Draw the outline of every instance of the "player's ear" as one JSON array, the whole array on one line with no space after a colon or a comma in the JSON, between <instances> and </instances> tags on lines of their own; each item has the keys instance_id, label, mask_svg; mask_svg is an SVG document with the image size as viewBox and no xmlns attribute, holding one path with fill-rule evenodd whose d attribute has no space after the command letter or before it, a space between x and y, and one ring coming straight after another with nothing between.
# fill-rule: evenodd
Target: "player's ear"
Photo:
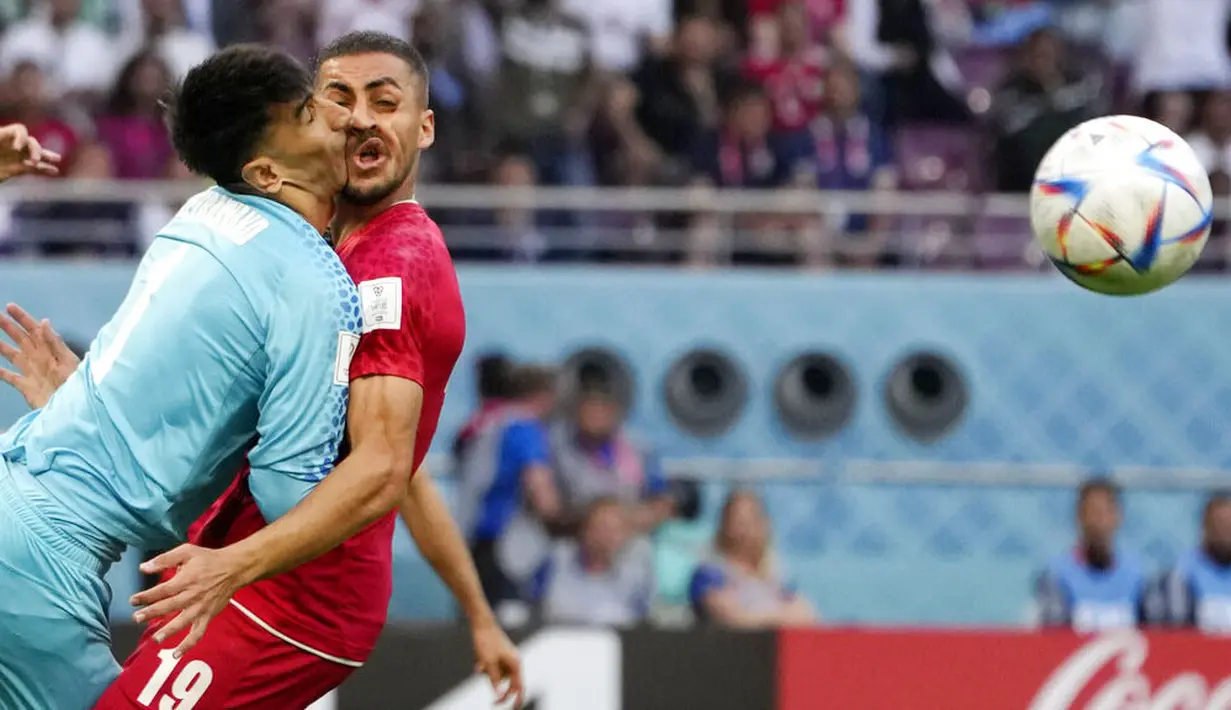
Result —
<instances>
[{"instance_id":1,"label":"player's ear","mask_svg":"<svg viewBox=\"0 0 1231 710\"><path fill-rule=\"evenodd\" d=\"M262 192L270 194L275 194L280 191L283 181L280 172L270 158L262 156L256 158L244 165L241 175L245 183Z\"/></svg>"},{"instance_id":2,"label":"player's ear","mask_svg":"<svg viewBox=\"0 0 1231 710\"><path fill-rule=\"evenodd\" d=\"M419 150L423 150L428 148L434 144L435 136L435 122L434 111L430 110L424 110L421 115L421 129L418 144Z\"/></svg>"}]
</instances>

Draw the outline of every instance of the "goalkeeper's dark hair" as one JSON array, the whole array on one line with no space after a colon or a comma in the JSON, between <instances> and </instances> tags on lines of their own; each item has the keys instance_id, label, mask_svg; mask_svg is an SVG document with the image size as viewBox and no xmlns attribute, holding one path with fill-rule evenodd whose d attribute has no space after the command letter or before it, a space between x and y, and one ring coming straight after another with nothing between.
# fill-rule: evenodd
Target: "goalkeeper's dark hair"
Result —
<instances>
[{"instance_id":1,"label":"goalkeeper's dark hair","mask_svg":"<svg viewBox=\"0 0 1231 710\"><path fill-rule=\"evenodd\" d=\"M262 45L247 44L228 47L190 70L165 104L168 123L174 146L180 158L189 169L222 185L242 184L242 167L255 157L274 120L274 106L296 102L306 102L312 94L312 79L307 70L288 54Z\"/></svg>"},{"instance_id":2,"label":"goalkeeper's dark hair","mask_svg":"<svg viewBox=\"0 0 1231 710\"><path fill-rule=\"evenodd\" d=\"M397 57L406 63L411 72L422 85L424 105L429 94L429 70L423 57L409 42L385 33L376 31L354 31L338 37L320 51L316 61L317 70L326 61L333 58L366 54L387 54Z\"/></svg>"}]
</instances>

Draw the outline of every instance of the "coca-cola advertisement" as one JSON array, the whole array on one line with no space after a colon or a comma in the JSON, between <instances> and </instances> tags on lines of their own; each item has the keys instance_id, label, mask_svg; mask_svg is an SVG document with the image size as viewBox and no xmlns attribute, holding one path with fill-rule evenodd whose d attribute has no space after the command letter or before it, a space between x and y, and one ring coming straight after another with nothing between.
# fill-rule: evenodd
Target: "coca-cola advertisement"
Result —
<instances>
[{"instance_id":1,"label":"coca-cola advertisement","mask_svg":"<svg viewBox=\"0 0 1231 710\"><path fill-rule=\"evenodd\" d=\"M1131 630L1084 636L1063 632L931 631L830 631L796 630L780 634L778 710L815 710L823 707L862 710L1231 710L1231 639L1186 632L1145 633Z\"/></svg>"}]
</instances>

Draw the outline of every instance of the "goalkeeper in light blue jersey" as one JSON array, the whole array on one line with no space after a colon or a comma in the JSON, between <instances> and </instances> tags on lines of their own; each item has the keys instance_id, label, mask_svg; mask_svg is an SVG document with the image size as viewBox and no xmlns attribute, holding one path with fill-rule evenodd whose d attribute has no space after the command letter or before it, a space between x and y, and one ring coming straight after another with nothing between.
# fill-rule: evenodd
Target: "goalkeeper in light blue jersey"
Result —
<instances>
[{"instance_id":1,"label":"goalkeeper in light blue jersey","mask_svg":"<svg viewBox=\"0 0 1231 710\"><path fill-rule=\"evenodd\" d=\"M221 185L192 197L153 242L121 307L101 331L81 365L44 408L26 416L0 437L0 708L7 710L85 710L119 672L111 652L106 614L111 594L102 576L127 546L170 547L184 538L186 528L228 486L250 447L251 489L266 519L274 520L298 504L335 464L346 418L349 360L361 328L357 290L322 235L333 214L333 199L346 181L347 110L313 99L311 76L284 53L243 45L223 51L189 73L171 107L173 141L187 165Z\"/></svg>"}]
</instances>

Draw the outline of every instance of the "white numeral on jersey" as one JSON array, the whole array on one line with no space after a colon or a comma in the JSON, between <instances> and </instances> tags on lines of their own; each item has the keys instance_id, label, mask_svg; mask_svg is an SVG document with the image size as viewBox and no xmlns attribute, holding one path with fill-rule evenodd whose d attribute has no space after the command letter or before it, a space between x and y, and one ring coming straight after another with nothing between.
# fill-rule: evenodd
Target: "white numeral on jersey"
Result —
<instances>
[{"instance_id":1,"label":"white numeral on jersey","mask_svg":"<svg viewBox=\"0 0 1231 710\"><path fill-rule=\"evenodd\" d=\"M195 660L188 662L178 674L172 684L169 693L159 697L159 693L180 662L175 656L172 649L165 649L158 652L160 664L136 700L144 707L151 707L154 700L158 698L158 710L192 710L200 700L212 682L214 672L205 661Z\"/></svg>"},{"instance_id":2,"label":"white numeral on jersey","mask_svg":"<svg viewBox=\"0 0 1231 710\"><path fill-rule=\"evenodd\" d=\"M185 244L175 249L171 254L149 265L144 286L121 321L117 330L98 359L92 366L93 383L99 384L111 369L133 331L144 315L157 291L165 284L174 269L184 258L192 247Z\"/></svg>"}]
</instances>

